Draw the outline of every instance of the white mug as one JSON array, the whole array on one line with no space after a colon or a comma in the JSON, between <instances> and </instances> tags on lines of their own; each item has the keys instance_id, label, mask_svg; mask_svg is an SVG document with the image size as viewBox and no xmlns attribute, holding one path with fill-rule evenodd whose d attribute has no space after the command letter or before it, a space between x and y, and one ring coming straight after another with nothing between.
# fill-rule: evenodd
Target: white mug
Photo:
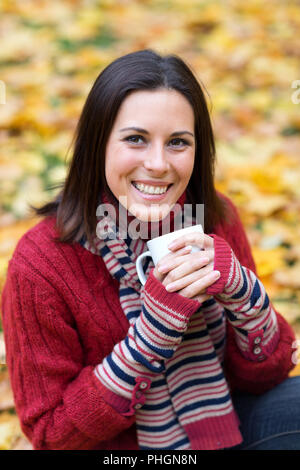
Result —
<instances>
[{"instance_id":1,"label":"white mug","mask_svg":"<svg viewBox=\"0 0 300 470\"><path fill-rule=\"evenodd\" d=\"M152 257L154 265L156 265L160 259L171 252L167 247L174 240L188 233L197 232L203 233L203 229L201 224L199 224L181 229L155 238L147 242L147 246L149 250L139 255L136 261L136 267L138 276L143 286L146 282L146 278L143 271L142 264L142 260L146 257ZM197 246L192 246L191 252L199 251L201 249Z\"/></svg>"}]
</instances>

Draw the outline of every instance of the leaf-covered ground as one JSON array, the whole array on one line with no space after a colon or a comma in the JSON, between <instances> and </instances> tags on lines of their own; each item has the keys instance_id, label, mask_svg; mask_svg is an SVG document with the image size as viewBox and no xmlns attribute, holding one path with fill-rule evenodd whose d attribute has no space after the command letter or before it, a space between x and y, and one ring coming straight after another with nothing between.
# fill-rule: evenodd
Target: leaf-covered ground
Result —
<instances>
[{"instance_id":1,"label":"leaf-covered ground","mask_svg":"<svg viewBox=\"0 0 300 470\"><path fill-rule=\"evenodd\" d=\"M148 0L135 1L117 0L54 0L50 2L43 0L1 0L0 5L0 104L5 93L5 103L0 106L0 292L3 286L8 262L18 240L37 220L30 218L28 203L39 204L50 199L55 193L50 186L63 180L72 149L71 144L74 129L86 97L99 72L112 60L125 53L144 48L152 48L164 53L177 53L189 63L205 87L216 137L218 157L216 176L216 187L232 198L238 207L250 240L260 276L274 305L293 325L299 338L300 310L300 93L300 36L300 9L298 1L272 1ZM6 366L0 369L0 449L31 449L30 445L21 432L15 412ZM3 339L0 335L0 355L4 363Z\"/></svg>"}]
</instances>

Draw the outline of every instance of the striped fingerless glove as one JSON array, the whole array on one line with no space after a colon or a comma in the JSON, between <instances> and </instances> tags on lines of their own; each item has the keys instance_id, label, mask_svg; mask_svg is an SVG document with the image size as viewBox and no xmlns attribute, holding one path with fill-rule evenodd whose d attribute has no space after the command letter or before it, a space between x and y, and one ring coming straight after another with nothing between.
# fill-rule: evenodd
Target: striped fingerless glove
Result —
<instances>
[{"instance_id":1,"label":"striped fingerless glove","mask_svg":"<svg viewBox=\"0 0 300 470\"><path fill-rule=\"evenodd\" d=\"M279 340L279 331L276 314L269 300L268 296L262 283L251 270L241 265L235 255L232 249L224 239L214 234L209 235L214 239L215 258L214 269L220 271L221 275L219 279L206 290L206 293L215 296L217 302L223 306L227 315L228 320L234 328L237 344L242 354L248 359L256 361L261 361L269 357L276 347Z\"/></svg>"}]
</instances>

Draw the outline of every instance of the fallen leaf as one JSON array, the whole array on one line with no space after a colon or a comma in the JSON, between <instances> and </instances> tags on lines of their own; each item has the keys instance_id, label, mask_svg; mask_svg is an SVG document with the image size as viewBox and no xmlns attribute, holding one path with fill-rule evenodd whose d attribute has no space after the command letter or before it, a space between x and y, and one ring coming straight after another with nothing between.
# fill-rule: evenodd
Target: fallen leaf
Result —
<instances>
[{"instance_id":1,"label":"fallen leaf","mask_svg":"<svg viewBox=\"0 0 300 470\"><path fill-rule=\"evenodd\" d=\"M271 274L284 267L283 256L283 250L279 248L267 249L262 249L257 246L252 248L252 253L257 266L258 273L259 277L263 278Z\"/></svg>"},{"instance_id":2,"label":"fallen leaf","mask_svg":"<svg viewBox=\"0 0 300 470\"><path fill-rule=\"evenodd\" d=\"M272 302L274 306L275 309L286 319L288 323L292 325L300 316L300 305L299 303L295 301L283 300L273 300Z\"/></svg>"},{"instance_id":3,"label":"fallen leaf","mask_svg":"<svg viewBox=\"0 0 300 470\"><path fill-rule=\"evenodd\" d=\"M14 415L7 412L2 412L4 413L0 413L0 450L9 450L20 436L23 435L19 424L18 416Z\"/></svg>"},{"instance_id":4,"label":"fallen leaf","mask_svg":"<svg viewBox=\"0 0 300 470\"><path fill-rule=\"evenodd\" d=\"M292 266L278 271L274 273L274 279L278 284L292 288L299 289L300 287L300 264L299 262ZM300 315L300 306L299 308L299 317Z\"/></svg>"},{"instance_id":5,"label":"fallen leaf","mask_svg":"<svg viewBox=\"0 0 300 470\"><path fill-rule=\"evenodd\" d=\"M245 204L245 209L248 211L261 217L266 217L271 215L276 211L284 209L287 204L289 200L286 196L282 195L273 194L267 195L260 193L260 195L258 191L253 195L252 199Z\"/></svg>"},{"instance_id":6,"label":"fallen leaf","mask_svg":"<svg viewBox=\"0 0 300 470\"><path fill-rule=\"evenodd\" d=\"M6 410L14 408L14 401L13 394L11 389L8 371L6 370L0 373L0 411Z\"/></svg>"}]
</instances>

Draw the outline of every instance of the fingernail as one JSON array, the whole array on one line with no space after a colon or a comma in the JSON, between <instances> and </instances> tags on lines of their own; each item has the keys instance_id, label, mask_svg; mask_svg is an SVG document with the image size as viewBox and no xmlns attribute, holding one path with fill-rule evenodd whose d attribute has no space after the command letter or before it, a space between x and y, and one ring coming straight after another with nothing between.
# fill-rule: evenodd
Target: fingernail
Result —
<instances>
[{"instance_id":1,"label":"fingernail","mask_svg":"<svg viewBox=\"0 0 300 470\"><path fill-rule=\"evenodd\" d=\"M167 291L169 291L173 289L174 288L174 284L171 283L169 284L165 287Z\"/></svg>"},{"instance_id":2,"label":"fingernail","mask_svg":"<svg viewBox=\"0 0 300 470\"><path fill-rule=\"evenodd\" d=\"M176 240L172 241L168 246L168 248L172 248L176 246L177 244Z\"/></svg>"},{"instance_id":3,"label":"fingernail","mask_svg":"<svg viewBox=\"0 0 300 470\"><path fill-rule=\"evenodd\" d=\"M221 275L222 274L218 271L213 271L213 274L216 279L218 279Z\"/></svg>"},{"instance_id":4,"label":"fingernail","mask_svg":"<svg viewBox=\"0 0 300 470\"><path fill-rule=\"evenodd\" d=\"M164 272L165 271L167 267L165 266L161 266L157 268L158 272Z\"/></svg>"}]
</instances>

